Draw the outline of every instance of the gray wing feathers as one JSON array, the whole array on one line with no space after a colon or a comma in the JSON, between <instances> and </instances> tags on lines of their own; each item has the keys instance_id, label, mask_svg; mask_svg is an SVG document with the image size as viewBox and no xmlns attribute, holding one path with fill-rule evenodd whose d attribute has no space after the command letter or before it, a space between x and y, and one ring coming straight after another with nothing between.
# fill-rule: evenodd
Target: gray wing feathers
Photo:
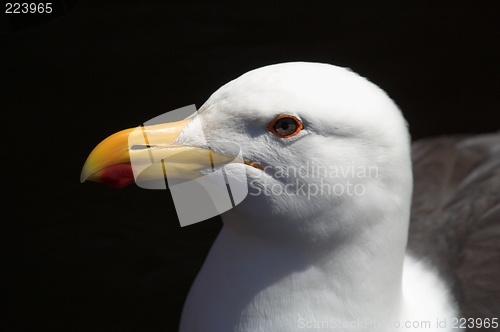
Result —
<instances>
[{"instance_id":1,"label":"gray wing feathers","mask_svg":"<svg viewBox=\"0 0 500 332\"><path fill-rule=\"evenodd\" d=\"M443 277L451 284L463 317L470 318L491 318L500 317L500 132L492 134L473 136L452 136L420 140L412 145L414 172L414 191L408 250L417 256L423 257L437 268Z\"/></svg>"}]
</instances>

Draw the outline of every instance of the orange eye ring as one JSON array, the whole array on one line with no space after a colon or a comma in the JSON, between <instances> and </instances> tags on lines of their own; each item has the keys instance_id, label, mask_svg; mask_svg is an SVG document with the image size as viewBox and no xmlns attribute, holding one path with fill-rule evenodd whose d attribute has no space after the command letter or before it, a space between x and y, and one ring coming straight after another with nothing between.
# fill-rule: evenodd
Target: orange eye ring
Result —
<instances>
[{"instance_id":1,"label":"orange eye ring","mask_svg":"<svg viewBox=\"0 0 500 332\"><path fill-rule=\"evenodd\" d=\"M268 126L268 130L277 136L281 138L287 138L292 137L296 135L303 129L303 125L301 121L297 118L293 116L289 115L280 115L275 118Z\"/></svg>"}]
</instances>

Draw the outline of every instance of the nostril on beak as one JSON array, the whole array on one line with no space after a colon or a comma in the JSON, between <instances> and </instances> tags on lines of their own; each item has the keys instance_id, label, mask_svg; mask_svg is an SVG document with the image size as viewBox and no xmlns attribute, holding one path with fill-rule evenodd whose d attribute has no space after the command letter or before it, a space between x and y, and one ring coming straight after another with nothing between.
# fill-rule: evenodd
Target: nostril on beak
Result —
<instances>
[{"instance_id":1,"label":"nostril on beak","mask_svg":"<svg viewBox=\"0 0 500 332\"><path fill-rule=\"evenodd\" d=\"M132 150L141 150L151 148L155 146L156 145L134 145L129 149Z\"/></svg>"}]
</instances>

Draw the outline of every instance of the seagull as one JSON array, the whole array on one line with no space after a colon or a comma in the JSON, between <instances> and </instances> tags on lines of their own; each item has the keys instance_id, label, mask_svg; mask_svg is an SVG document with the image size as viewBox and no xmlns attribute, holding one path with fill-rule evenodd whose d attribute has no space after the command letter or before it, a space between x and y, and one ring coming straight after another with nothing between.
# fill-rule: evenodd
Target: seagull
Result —
<instances>
[{"instance_id":1,"label":"seagull","mask_svg":"<svg viewBox=\"0 0 500 332\"><path fill-rule=\"evenodd\" d=\"M82 170L81 181L91 180L119 187L135 182L130 157L148 159L147 154L160 152L166 161L174 155L175 177L191 179L206 173L206 163L200 155L208 151L219 161L234 155L223 142L230 141L241 149L241 163L235 165L221 162L229 175L233 166L244 166L248 193L240 203L221 214L223 226L189 292L181 318L180 331L390 331L395 330L458 331L473 327L498 327L499 306L498 302L500 211L500 133L477 136L455 136L417 142L412 148L407 123L395 102L379 87L349 69L321 63L293 62L266 66L250 71L223 86L212 95L196 114L183 120L142 128L154 142L139 149L130 148L131 128L106 138L90 154Z\"/></svg>"}]
</instances>

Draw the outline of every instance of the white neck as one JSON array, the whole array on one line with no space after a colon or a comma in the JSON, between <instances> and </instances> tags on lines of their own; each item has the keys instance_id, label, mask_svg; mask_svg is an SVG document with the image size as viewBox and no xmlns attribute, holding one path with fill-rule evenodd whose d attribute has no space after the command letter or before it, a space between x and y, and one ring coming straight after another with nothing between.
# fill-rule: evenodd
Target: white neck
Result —
<instances>
[{"instance_id":1,"label":"white neck","mask_svg":"<svg viewBox=\"0 0 500 332\"><path fill-rule=\"evenodd\" d=\"M311 245L307 242L286 244L250 236L231 227L245 220L235 209L223 214L225 224L213 246L191 290L185 305L180 331L248 331L252 330L297 331L305 329L302 325L326 322L341 324L367 319L381 323L399 317L402 300L402 272L406 242L408 216L402 214L400 223L393 220L365 221L355 221L361 227L355 227L348 233L321 244ZM311 225L332 222L334 212L316 217L322 220L310 220ZM360 330L356 326L345 330Z\"/></svg>"}]
</instances>

